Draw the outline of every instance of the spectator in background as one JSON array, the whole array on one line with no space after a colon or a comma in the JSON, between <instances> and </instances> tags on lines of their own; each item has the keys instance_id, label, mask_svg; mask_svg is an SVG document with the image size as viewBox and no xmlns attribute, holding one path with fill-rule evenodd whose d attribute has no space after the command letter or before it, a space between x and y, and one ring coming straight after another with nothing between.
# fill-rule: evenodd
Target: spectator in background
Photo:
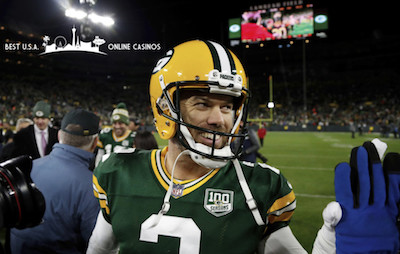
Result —
<instances>
[{"instance_id":1,"label":"spectator in background","mask_svg":"<svg viewBox=\"0 0 400 254\"><path fill-rule=\"evenodd\" d=\"M21 118L17 120L16 128L15 132L18 133L20 130L25 128L29 126L30 125L34 124L34 123L31 119L27 118Z\"/></svg>"},{"instance_id":2,"label":"spectator in background","mask_svg":"<svg viewBox=\"0 0 400 254\"><path fill-rule=\"evenodd\" d=\"M129 114L125 103L122 102L117 105L117 107L113 110L111 118L112 125L112 129L108 128L103 129L99 135L98 150L95 163L96 167L99 162L104 154L108 154L124 148L133 147L136 132L132 132L128 127L129 123Z\"/></svg>"},{"instance_id":3,"label":"spectator in background","mask_svg":"<svg viewBox=\"0 0 400 254\"><path fill-rule=\"evenodd\" d=\"M156 140L154 136L151 132L147 131L140 131L142 132L138 132L135 138L134 145L134 147L140 149L149 150L158 149L158 145Z\"/></svg>"},{"instance_id":4,"label":"spectator in background","mask_svg":"<svg viewBox=\"0 0 400 254\"><path fill-rule=\"evenodd\" d=\"M129 124L128 127L132 132L137 133L139 131L140 127L140 122L139 120L134 118L130 118L129 120Z\"/></svg>"},{"instance_id":5,"label":"spectator in background","mask_svg":"<svg viewBox=\"0 0 400 254\"><path fill-rule=\"evenodd\" d=\"M240 160L255 163L257 159L257 153L261 146L256 132L253 128L249 128L248 132L248 136L245 139L243 143L243 151Z\"/></svg>"},{"instance_id":6,"label":"spectator in background","mask_svg":"<svg viewBox=\"0 0 400 254\"><path fill-rule=\"evenodd\" d=\"M260 123L260 127L257 132L258 136L258 137L260 141L261 146L263 147L263 144L264 138L267 132L265 127L265 123L261 124Z\"/></svg>"},{"instance_id":7,"label":"spectator in background","mask_svg":"<svg viewBox=\"0 0 400 254\"><path fill-rule=\"evenodd\" d=\"M13 138L14 134L9 123L5 122L3 123L2 134L2 143L5 144L9 143L13 141Z\"/></svg>"},{"instance_id":8,"label":"spectator in background","mask_svg":"<svg viewBox=\"0 0 400 254\"><path fill-rule=\"evenodd\" d=\"M242 146L242 151L239 160L244 161L255 163L257 159L258 151L259 150L261 146L258 138L257 133L251 122L248 128L248 134L244 140ZM237 152L240 147L240 139L235 139L231 146L232 151ZM243 126L243 122L239 125Z\"/></svg>"},{"instance_id":9,"label":"spectator in background","mask_svg":"<svg viewBox=\"0 0 400 254\"><path fill-rule=\"evenodd\" d=\"M2 162L8 159L12 158L12 153L14 149L15 145L13 141L4 145L0 153L0 162ZM17 120L16 128L16 132L17 134L20 130L25 128L33 124L33 121L31 119L27 118L21 118Z\"/></svg>"},{"instance_id":10,"label":"spectator in background","mask_svg":"<svg viewBox=\"0 0 400 254\"><path fill-rule=\"evenodd\" d=\"M49 126L50 120L50 105L44 101L40 101L36 103L33 109L33 117L34 125L31 125L15 134L14 139L14 148L12 154L12 158L20 155L29 155L34 159L42 157L50 153L54 144L58 142L57 130Z\"/></svg>"},{"instance_id":11,"label":"spectator in background","mask_svg":"<svg viewBox=\"0 0 400 254\"><path fill-rule=\"evenodd\" d=\"M77 109L66 114L61 123L61 129L58 134L60 141L48 156L34 160L31 175L32 179L43 194L46 202L46 210L41 224L35 227L21 230L12 229L10 237L11 252L15 254L38 253L85 253L90 235L94 227L99 209L99 203L93 194L92 183L92 173L89 169L89 164L94 158L93 152L97 144L99 117L88 111Z\"/></svg>"}]
</instances>

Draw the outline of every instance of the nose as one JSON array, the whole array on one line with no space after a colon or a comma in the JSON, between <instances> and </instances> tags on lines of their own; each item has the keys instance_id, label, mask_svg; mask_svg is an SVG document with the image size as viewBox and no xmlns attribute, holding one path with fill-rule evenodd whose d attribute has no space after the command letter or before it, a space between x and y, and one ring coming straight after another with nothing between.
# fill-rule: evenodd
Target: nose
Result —
<instances>
[{"instance_id":1,"label":"nose","mask_svg":"<svg viewBox=\"0 0 400 254\"><path fill-rule=\"evenodd\" d=\"M210 126L211 125L218 127L223 125L224 121L223 112L222 112L220 107L219 106L215 106L211 108L210 113L208 117L207 122Z\"/></svg>"}]
</instances>

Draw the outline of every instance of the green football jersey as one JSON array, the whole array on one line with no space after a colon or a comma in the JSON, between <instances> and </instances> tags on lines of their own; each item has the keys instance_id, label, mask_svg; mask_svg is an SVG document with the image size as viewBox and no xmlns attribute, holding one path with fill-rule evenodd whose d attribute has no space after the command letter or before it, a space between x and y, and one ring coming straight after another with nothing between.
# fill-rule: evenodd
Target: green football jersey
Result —
<instances>
[{"instance_id":1,"label":"green football jersey","mask_svg":"<svg viewBox=\"0 0 400 254\"><path fill-rule=\"evenodd\" d=\"M105 154L110 154L108 153L114 152L121 148L132 148L133 146L136 133L129 130L126 131L125 134L120 137L117 137L114 132L112 128L105 128L100 132L99 136L99 140L97 144L98 147L105 150Z\"/></svg>"},{"instance_id":2,"label":"green football jersey","mask_svg":"<svg viewBox=\"0 0 400 254\"><path fill-rule=\"evenodd\" d=\"M169 210L156 225L151 225L160 210L171 179L169 174L164 165L164 160L167 148L161 150L148 151L131 149L118 152L105 157L95 170L93 179L95 195L99 200L105 219L112 224L113 231L119 244L121 254L132 253L207 253L256 253L260 241L267 235L282 227L287 226L296 206L295 196L290 185L277 169L264 164L241 163L246 180L262 216L267 226L258 226L246 203L245 198L232 163L228 163L225 167L213 170L202 177L194 180L180 181L173 179L173 188Z\"/></svg>"}]
</instances>

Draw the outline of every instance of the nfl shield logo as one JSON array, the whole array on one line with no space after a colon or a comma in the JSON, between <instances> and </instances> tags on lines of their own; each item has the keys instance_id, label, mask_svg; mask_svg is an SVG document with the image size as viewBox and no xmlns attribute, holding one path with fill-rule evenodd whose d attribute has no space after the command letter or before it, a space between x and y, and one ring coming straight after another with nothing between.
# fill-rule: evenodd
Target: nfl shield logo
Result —
<instances>
[{"instance_id":1,"label":"nfl shield logo","mask_svg":"<svg viewBox=\"0 0 400 254\"><path fill-rule=\"evenodd\" d=\"M183 185L173 183L173 187L171 195L173 196L171 197L177 198L181 197L183 193L184 187Z\"/></svg>"},{"instance_id":2,"label":"nfl shield logo","mask_svg":"<svg viewBox=\"0 0 400 254\"><path fill-rule=\"evenodd\" d=\"M204 204L204 208L209 212L215 216L218 217L223 216L229 213L233 210L233 203L234 193L233 191L216 189L206 189L205 193Z\"/></svg>"}]
</instances>

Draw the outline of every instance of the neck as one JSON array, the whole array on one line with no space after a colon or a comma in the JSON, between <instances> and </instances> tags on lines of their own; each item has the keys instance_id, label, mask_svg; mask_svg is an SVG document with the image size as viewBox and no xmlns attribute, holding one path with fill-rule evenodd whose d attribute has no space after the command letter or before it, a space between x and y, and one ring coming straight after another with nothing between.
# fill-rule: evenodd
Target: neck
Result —
<instances>
[{"instance_id":1,"label":"neck","mask_svg":"<svg viewBox=\"0 0 400 254\"><path fill-rule=\"evenodd\" d=\"M208 173L210 169L201 166L192 160L189 155L182 155L177 162L175 168L173 179L186 180L196 179ZM168 145L168 151L166 155L166 160L165 164L167 170L171 175L173 166L177 157L181 152L186 149L177 141L171 138Z\"/></svg>"}]
</instances>

